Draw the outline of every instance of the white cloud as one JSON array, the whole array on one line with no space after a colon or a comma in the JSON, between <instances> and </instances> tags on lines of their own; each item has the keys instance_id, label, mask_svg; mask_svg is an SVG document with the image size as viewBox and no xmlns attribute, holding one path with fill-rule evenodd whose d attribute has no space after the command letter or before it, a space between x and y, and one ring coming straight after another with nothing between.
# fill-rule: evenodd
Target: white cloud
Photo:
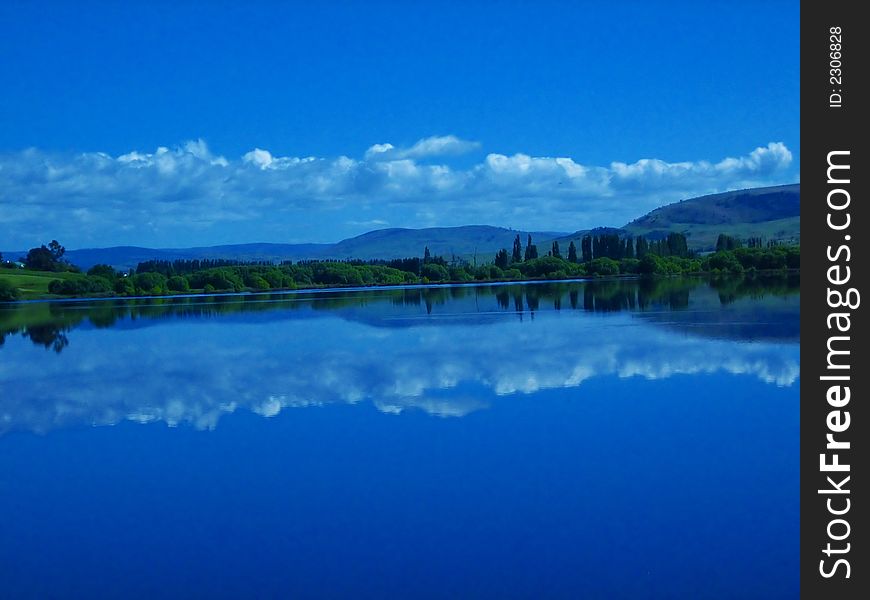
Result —
<instances>
[{"instance_id":1,"label":"white cloud","mask_svg":"<svg viewBox=\"0 0 870 600\"><path fill-rule=\"evenodd\" d=\"M365 155L366 159L376 159L380 155L389 154L394 148L393 144L386 143L384 144L374 144L366 151Z\"/></svg>"},{"instance_id":2,"label":"white cloud","mask_svg":"<svg viewBox=\"0 0 870 600\"><path fill-rule=\"evenodd\" d=\"M738 171L763 172L773 169L777 169L781 166L790 164L792 158L792 154L784 144L778 142L776 143L769 143L767 147L760 147L751 152L748 157L734 158L726 158L715 166L721 172L734 170Z\"/></svg>"},{"instance_id":3,"label":"white cloud","mask_svg":"<svg viewBox=\"0 0 870 600\"><path fill-rule=\"evenodd\" d=\"M269 151L256 148L254 150L250 151L243 156L243 161L246 163L253 164L262 169L267 168L273 161L273 157Z\"/></svg>"},{"instance_id":4,"label":"white cloud","mask_svg":"<svg viewBox=\"0 0 870 600\"><path fill-rule=\"evenodd\" d=\"M466 153L480 148L480 144L477 142L462 140L453 135L446 136L435 136L419 140L413 146L402 153L403 157L410 158L423 158L433 156L453 155Z\"/></svg>"},{"instance_id":5,"label":"white cloud","mask_svg":"<svg viewBox=\"0 0 870 600\"><path fill-rule=\"evenodd\" d=\"M372 220L360 221L347 221L346 224L360 227L381 228L390 225L388 221L381 219L370 219Z\"/></svg>"},{"instance_id":6,"label":"white cloud","mask_svg":"<svg viewBox=\"0 0 870 600\"><path fill-rule=\"evenodd\" d=\"M480 143L461 139L453 135L433 136L419 140L409 148L397 148L389 143L372 145L366 152L365 159L372 160L420 159L441 156L447 156L463 154L480 148Z\"/></svg>"},{"instance_id":7,"label":"white cloud","mask_svg":"<svg viewBox=\"0 0 870 600\"><path fill-rule=\"evenodd\" d=\"M621 225L660 205L696 195L790 181L791 152L781 143L771 143L739 157L669 163L655 158L613 163L607 166L582 165L569 157L541 157L490 153L479 163L463 168L421 160L465 152L480 145L450 135L425 138L406 149L383 143L370 147L362 159L279 156L257 147L235 160L213 154L201 138L175 148L161 147L152 152L134 150L116 157L97 152L67 155L32 149L0 156L0 203L4 216L0 229L3 250L25 248L50 238L61 239L69 247L122 244L177 246L233 241L332 241L362 232L356 224L388 222L397 227L446 226L479 223L535 229L573 230L600 225Z\"/></svg>"}]
</instances>

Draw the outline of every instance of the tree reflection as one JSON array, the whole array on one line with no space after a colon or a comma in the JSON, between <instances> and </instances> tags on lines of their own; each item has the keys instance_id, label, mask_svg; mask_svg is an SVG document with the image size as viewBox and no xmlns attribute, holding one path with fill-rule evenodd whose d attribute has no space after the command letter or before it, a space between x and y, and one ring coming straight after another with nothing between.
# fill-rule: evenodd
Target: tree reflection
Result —
<instances>
[{"instance_id":1,"label":"tree reflection","mask_svg":"<svg viewBox=\"0 0 870 600\"><path fill-rule=\"evenodd\" d=\"M25 328L21 335L28 338L35 344L44 346L46 349L50 349L57 353L59 353L69 345L69 340L66 334L67 329L48 324L44 325L36 325Z\"/></svg>"},{"instance_id":2,"label":"tree reflection","mask_svg":"<svg viewBox=\"0 0 870 600\"><path fill-rule=\"evenodd\" d=\"M162 320L215 318L236 313L263 313L263 318L276 320L308 317L312 311L382 327L405 327L425 325L429 321L416 316L448 313L455 317L449 323L460 325L473 322L479 313L510 312L522 319L527 312L532 318L540 309L559 311L565 310L607 313L626 311L651 314L657 311L680 312L692 307L710 309L732 304L744 296L756 299L769 295L783 297L799 293L799 275L782 273L771 275L752 275L705 280L700 278L679 278L561 282L420 288L375 288L364 290L337 290L284 294L200 296L83 302L59 302L12 305L0 308L0 347L9 334L20 334L36 344L59 353L70 345L67 333L86 324L98 328L116 327L125 320L128 328L146 326ZM413 318L382 318L388 313L392 316Z\"/></svg>"}]
</instances>

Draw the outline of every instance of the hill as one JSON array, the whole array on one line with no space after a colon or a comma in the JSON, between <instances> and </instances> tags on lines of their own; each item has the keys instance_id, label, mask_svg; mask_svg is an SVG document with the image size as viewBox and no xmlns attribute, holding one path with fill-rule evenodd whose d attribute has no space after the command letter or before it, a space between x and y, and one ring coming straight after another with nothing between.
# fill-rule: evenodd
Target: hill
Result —
<instances>
[{"instance_id":1,"label":"hill","mask_svg":"<svg viewBox=\"0 0 870 600\"><path fill-rule=\"evenodd\" d=\"M523 244L530 233L538 245L565 234L557 232L528 232L489 226L462 226L415 229L386 229L373 231L332 244L291 244L257 243L206 247L155 249L130 246L68 250L64 258L86 270L96 264L108 264L118 269L125 270L147 260L206 259L222 259L246 261L269 261L319 259L385 259L420 256L428 245L432 254L448 257L456 256L470 260L489 261L500 248L510 248L516 235L520 234ZM25 255L24 251L4 251L3 255L10 259Z\"/></svg>"},{"instance_id":2,"label":"hill","mask_svg":"<svg viewBox=\"0 0 870 600\"><path fill-rule=\"evenodd\" d=\"M712 250L720 233L725 233L744 240L753 237L790 243L800 243L800 184L786 185L733 191L687 199L658 208L620 228L598 228L590 230L580 230L557 239L564 249L572 240L579 247L581 238L588 234L617 233L621 235L644 236L650 239L661 239L674 231L686 235L690 249L703 251Z\"/></svg>"},{"instance_id":3,"label":"hill","mask_svg":"<svg viewBox=\"0 0 870 600\"><path fill-rule=\"evenodd\" d=\"M787 185L734 191L688 199L658 208L620 228L603 228L580 230L570 234L555 232L531 232L484 225L414 229L395 228L376 230L332 244L296 244L256 243L187 248L156 249L128 246L88 249L68 250L66 256L69 261L85 269L100 263L109 264L119 269L127 269L147 260L204 259L225 259L247 261L269 261L317 259L385 259L420 256L427 245L433 255L488 262L500 248L510 249L517 233L524 244L530 232L541 254L546 254L553 239L559 241L564 253L572 240L579 247L581 238L588 234L614 233L659 239L672 232L686 234L690 248L703 251L713 249L719 234L724 233L743 239L754 237L793 243L800 240L800 184ZM17 258L25 252L2 252L7 259Z\"/></svg>"},{"instance_id":4,"label":"hill","mask_svg":"<svg viewBox=\"0 0 870 600\"><path fill-rule=\"evenodd\" d=\"M441 255L448 259L453 256L471 259L476 255L479 260L489 261L500 248L511 248L516 235L520 235L522 241L525 246L527 236L531 234L536 243L563 235L558 232L539 232L517 231L500 227L473 225L474 226L442 227L418 229L384 229L371 232L339 242L324 253L330 258L362 258L385 259L419 255L424 247L428 247L433 255Z\"/></svg>"},{"instance_id":5,"label":"hill","mask_svg":"<svg viewBox=\"0 0 870 600\"><path fill-rule=\"evenodd\" d=\"M204 247L163 249L129 246L67 250L64 259L86 270L95 264L108 264L118 269L125 270L147 260L206 259L221 259L247 261L265 261L298 260L316 257L332 244L285 244L253 243ZM4 252L2 256L12 259L25 255L25 251Z\"/></svg>"},{"instance_id":6,"label":"hill","mask_svg":"<svg viewBox=\"0 0 870 600\"><path fill-rule=\"evenodd\" d=\"M659 238L672 231L686 234L691 248L700 249L713 249L719 233L726 233L742 239L755 237L786 242L800 242L800 184L787 185L734 191L689 199L661 207L627 224L623 228L628 234Z\"/></svg>"}]
</instances>

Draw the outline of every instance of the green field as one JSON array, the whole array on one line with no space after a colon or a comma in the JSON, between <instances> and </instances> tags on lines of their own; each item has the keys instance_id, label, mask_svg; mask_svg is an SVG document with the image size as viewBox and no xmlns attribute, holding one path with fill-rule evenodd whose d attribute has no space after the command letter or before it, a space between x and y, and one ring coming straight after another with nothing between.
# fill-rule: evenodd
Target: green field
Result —
<instances>
[{"instance_id":1,"label":"green field","mask_svg":"<svg viewBox=\"0 0 870 600\"><path fill-rule=\"evenodd\" d=\"M48 293L48 286L51 281L57 279L69 279L84 278L83 274L78 273L33 271L25 269L5 269L0 269L0 281L5 281L18 289L21 295L21 300L56 297Z\"/></svg>"}]
</instances>

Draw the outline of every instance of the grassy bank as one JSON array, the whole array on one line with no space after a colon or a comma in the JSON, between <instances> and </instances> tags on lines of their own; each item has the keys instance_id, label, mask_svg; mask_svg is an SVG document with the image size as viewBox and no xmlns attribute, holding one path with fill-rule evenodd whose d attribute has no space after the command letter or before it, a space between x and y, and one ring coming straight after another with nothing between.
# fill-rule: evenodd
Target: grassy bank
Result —
<instances>
[{"instance_id":1,"label":"grassy bank","mask_svg":"<svg viewBox=\"0 0 870 600\"><path fill-rule=\"evenodd\" d=\"M73 280L82 279L86 276L80 273L35 271L26 269L0 269L0 287L5 282L9 287L18 290L19 300L27 300L53 298L60 297L49 292L48 288L51 281L58 280Z\"/></svg>"}]
</instances>

